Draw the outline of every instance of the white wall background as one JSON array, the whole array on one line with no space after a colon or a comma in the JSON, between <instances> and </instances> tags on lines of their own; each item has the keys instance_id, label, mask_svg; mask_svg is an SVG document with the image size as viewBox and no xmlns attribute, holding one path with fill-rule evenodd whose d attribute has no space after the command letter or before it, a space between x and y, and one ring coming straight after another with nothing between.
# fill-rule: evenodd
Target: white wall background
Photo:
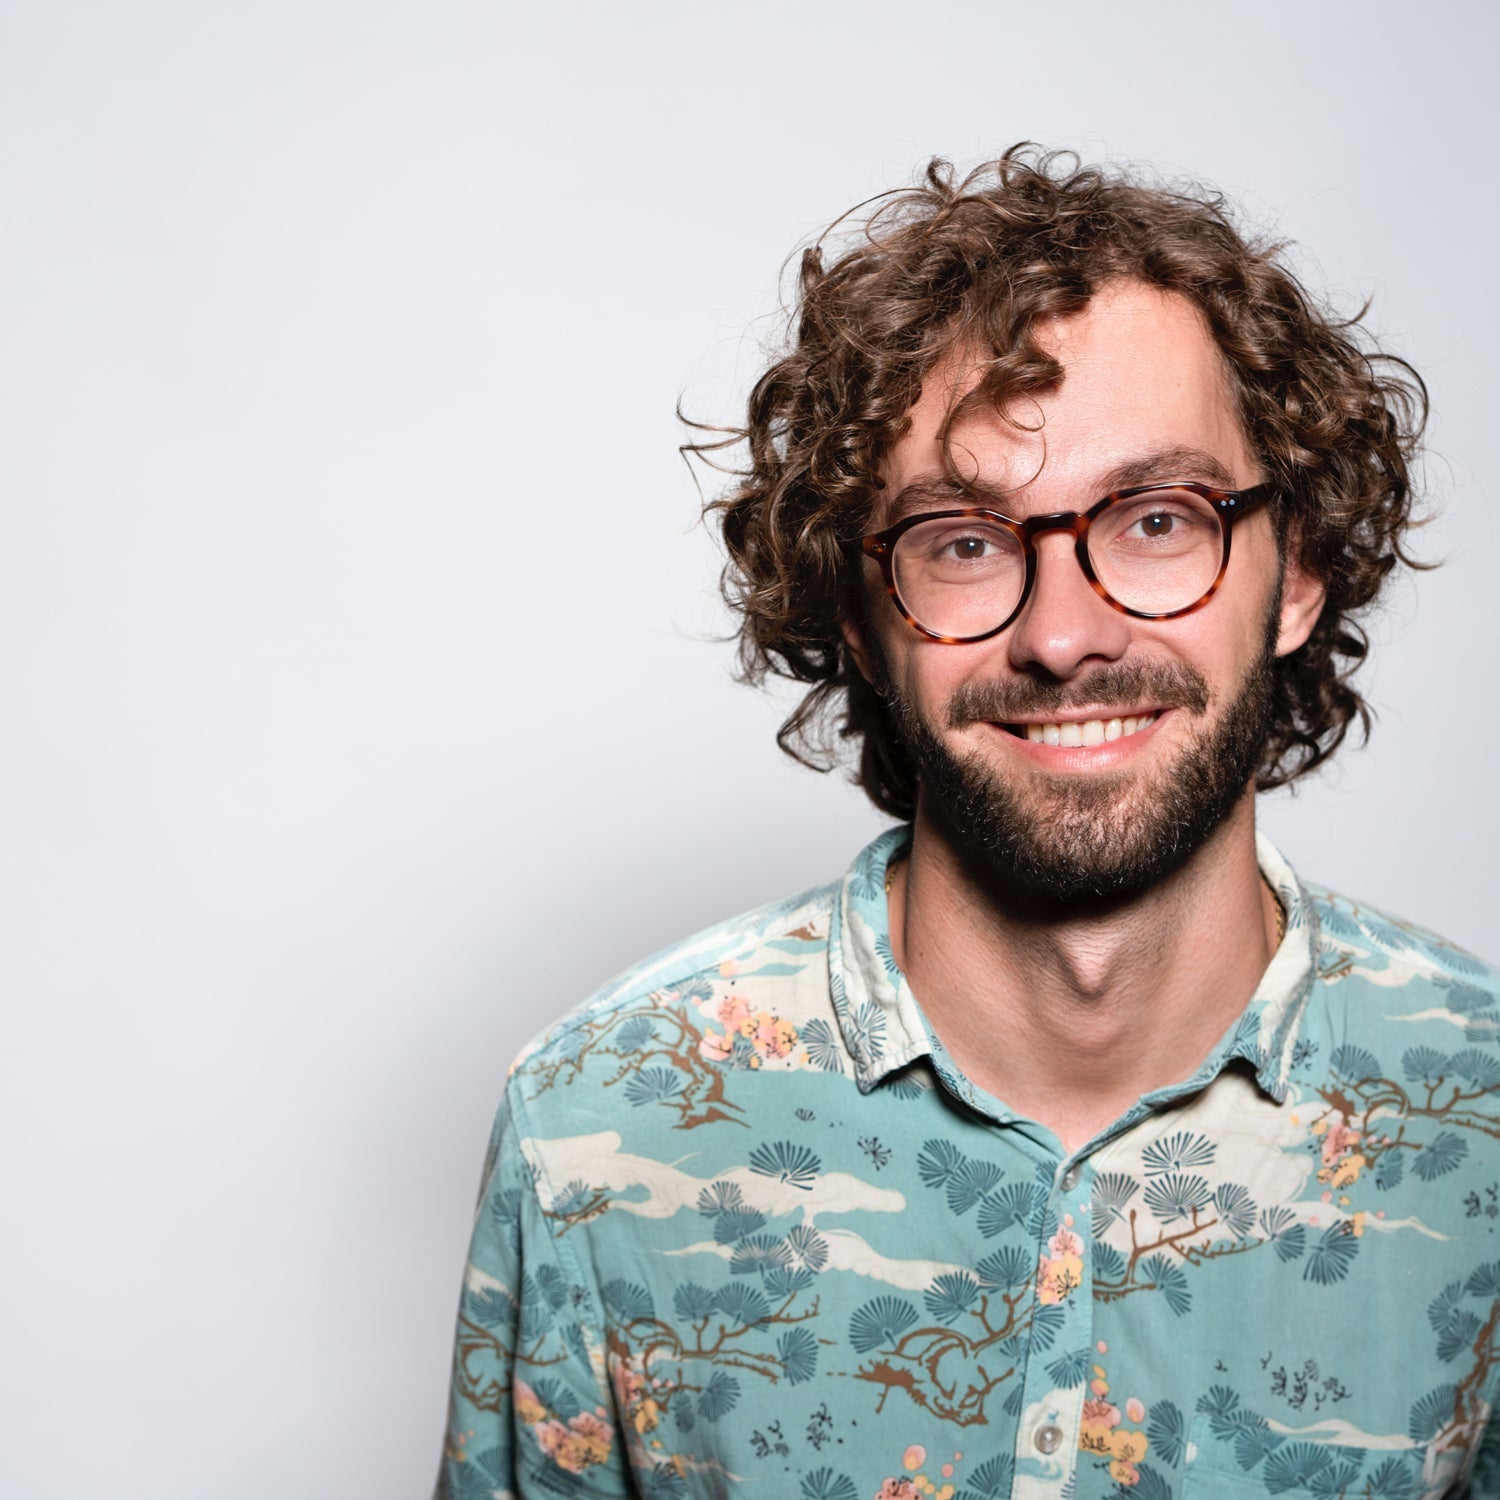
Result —
<instances>
[{"instance_id":1,"label":"white wall background","mask_svg":"<svg viewBox=\"0 0 1500 1500\"><path fill-rule=\"evenodd\" d=\"M771 741L778 707L730 684L714 572L672 406L729 417L755 368L783 257L828 218L941 152L972 163L1025 136L1208 177L1305 246L1314 279L1375 300L1374 324L1429 376L1435 405L1430 491L1444 511L1422 545L1449 565L1398 593L1367 680L1382 717L1374 743L1265 820L1303 870L1497 953L1495 525L1496 10L1474 3L1174 4L580 3L6 0L0 11L0 588L0 1131L0 1493L8 1497L393 1497L425 1494L440 1447L452 1313L485 1134L509 1058L524 1039L632 959L713 918L834 875L879 823L844 785L783 765Z\"/></svg>"}]
</instances>

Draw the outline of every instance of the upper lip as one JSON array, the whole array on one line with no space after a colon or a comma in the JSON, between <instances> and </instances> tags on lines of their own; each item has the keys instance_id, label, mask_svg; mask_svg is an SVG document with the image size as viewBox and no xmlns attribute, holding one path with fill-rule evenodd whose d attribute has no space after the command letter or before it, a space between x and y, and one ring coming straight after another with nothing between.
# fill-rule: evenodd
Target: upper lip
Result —
<instances>
[{"instance_id":1,"label":"upper lip","mask_svg":"<svg viewBox=\"0 0 1500 1500\"><path fill-rule=\"evenodd\" d=\"M1039 713L997 722L1015 725L1058 723L1083 723L1093 720L1105 721L1158 714L1167 711L1162 707L1147 706L1143 707L1113 707L1082 710L1068 709L1052 714Z\"/></svg>"}]
</instances>

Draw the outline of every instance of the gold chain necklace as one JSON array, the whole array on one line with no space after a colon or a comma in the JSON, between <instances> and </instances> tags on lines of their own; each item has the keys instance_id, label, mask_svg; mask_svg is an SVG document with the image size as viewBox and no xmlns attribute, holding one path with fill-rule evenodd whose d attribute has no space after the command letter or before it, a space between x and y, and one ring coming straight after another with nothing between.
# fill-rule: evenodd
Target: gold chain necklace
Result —
<instances>
[{"instance_id":1,"label":"gold chain necklace","mask_svg":"<svg viewBox=\"0 0 1500 1500\"><path fill-rule=\"evenodd\" d=\"M1278 951L1286 935L1287 919L1286 911L1275 889L1262 872L1262 880L1273 901L1276 917L1276 936L1273 951Z\"/></svg>"}]
</instances>

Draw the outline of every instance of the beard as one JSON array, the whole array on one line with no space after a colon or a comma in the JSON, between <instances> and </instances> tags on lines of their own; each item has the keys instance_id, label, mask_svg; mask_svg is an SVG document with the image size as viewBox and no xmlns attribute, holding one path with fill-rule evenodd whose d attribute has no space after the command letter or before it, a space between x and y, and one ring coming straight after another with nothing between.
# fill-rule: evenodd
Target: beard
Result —
<instances>
[{"instance_id":1,"label":"beard","mask_svg":"<svg viewBox=\"0 0 1500 1500\"><path fill-rule=\"evenodd\" d=\"M1193 740L1148 782L1140 769L1063 775L1023 767L1002 774L977 751L954 754L902 695L879 660L877 680L897 735L917 767L922 812L935 821L958 854L985 879L1016 897L1041 906L1113 903L1133 898L1176 872L1203 846L1245 795L1260 764L1272 724L1278 598L1269 614L1261 651L1233 695L1208 719L1211 692L1202 674L1186 663L1112 663L1076 680L1025 678L994 684L965 684L947 705L948 728L981 722L1003 724L1103 703L1151 703L1203 722Z\"/></svg>"}]
</instances>

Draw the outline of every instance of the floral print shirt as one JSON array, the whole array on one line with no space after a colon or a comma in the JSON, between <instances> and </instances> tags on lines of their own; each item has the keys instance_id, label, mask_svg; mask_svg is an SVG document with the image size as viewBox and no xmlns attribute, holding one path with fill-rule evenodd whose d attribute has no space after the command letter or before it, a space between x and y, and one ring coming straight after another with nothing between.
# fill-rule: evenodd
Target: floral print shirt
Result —
<instances>
[{"instance_id":1,"label":"floral print shirt","mask_svg":"<svg viewBox=\"0 0 1500 1500\"><path fill-rule=\"evenodd\" d=\"M1151 1093L1075 1154L957 1071L891 958L883 877L909 833L895 828L862 852L842 882L724 924L646 962L544 1033L514 1064L493 1135L459 1314L451 1415L438 1494L444 1497L627 1496L815 1500L1098 1500L1102 1497L1500 1497L1500 1444L1489 1423L1500 1374L1500 979L1485 963L1426 932L1299 881L1265 839L1259 859L1287 914L1286 935L1241 1019L1189 1079Z\"/></svg>"}]
</instances>

